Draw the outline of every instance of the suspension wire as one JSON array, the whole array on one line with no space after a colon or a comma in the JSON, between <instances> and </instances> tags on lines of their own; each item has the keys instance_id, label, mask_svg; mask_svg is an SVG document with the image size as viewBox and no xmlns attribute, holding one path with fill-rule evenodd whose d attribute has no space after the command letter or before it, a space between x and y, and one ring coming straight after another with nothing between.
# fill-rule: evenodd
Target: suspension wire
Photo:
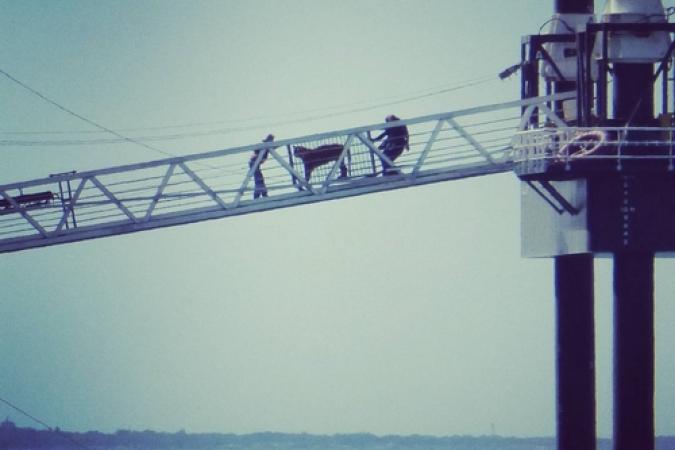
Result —
<instances>
[{"instance_id":1,"label":"suspension wire","mask_svg":"<svg viewBox=\"0 0 675 450\"><path fill-rule=\"evenodd\" d=\"M21 414L37 423L45 428L49 431L54 432L60 435L71 442L80 447L89 450L89 447L88 447L71 436L63 432L57 428L53 428L38 418L32 415L5 399L0 396L0 401Z\"/></svg>"},{"instance_id":2,"label":"suspension wire","mask_svg":"<svg viewBox=\"0 0 675 450\"><path fill-rule=\"evenodd\" d=\"M475 82L482 82L493 81L495 77L486 75L465 81L437 86L415 91L408 94L404 94L393 96L382 97L378 99L361 101L336 105L332 105L289 112L284 116L292 116L310 114L323 111L343 109L374 102L378 102L382 100L399 99L402 95L407 96L429 94L427 91L432 90L436 91L442 87L442 92L433 95L438 95L445 92L445 89L453 90L462 88ZM279 115L259 115L242 118L206 122L202 122L137 128L128 128L116 130L119 132L132 132L173 129L187 128L211 125L238 123L248 122L260 120L277 119ZM104 131L92 130L78 130L74 131L0 131L0 135L47 135L52 134L56 135L61 134L99 134Z\"/></svg>"},{"instance_id":3,"label":"suspension wire","mask_svg":"<svg viewBox=\"0 0 675 450\"><path fill-rule=\"evenodd\" d=\"M116 136L124 141L136 144L152 151L160 153L169 156L176 156L172 154L139 141L132 139L87 118L65 107L38 91L19 80L0 68L0 73L12 81L33 94L63 111L93 126Z\"/></svg>"},{"instance_id":4,"label":"suspension wire","mask_svg":"<svg viewBox=\"0 0 675 450\"><path fill-rule=\"evenodd\" d=\"M230 133L240 131L244 131L306 121L316 120L328 117L332 117L332 114L327 116L297 119L267 124L207 131L171 135L138 137L137 139L143 141L166 141ZM125 142L118 139L89 139L87 140L0 140L0 146L60 146L83 145L116 144ZM501 122L512 120L512 117L507 117L479 123L471 123L463 126L466 129Z\"/></svg>"},{"instance_id":5,"label":"suspension wire","mask_svg":"<svg viewBox=\"0 0 675 450\"><path fill-rule=\"evenodd\" d=\"M246 131L319 120L382 108L382 107L396 105L434 96L494 81L494 77L483 77L458 86L454 86L422 94L377 104L354 108L347 110L316 115L309 117L302 117L294 119L243 126L197 132L138 137L134 140L107 129L121 139L58 140L32 140L0 140L0 146L50 146L73 145L117 144L131 141L137 143L148 141L168 141L198 137L228 134L241 131Z\"/></svg>"}]
</instances>

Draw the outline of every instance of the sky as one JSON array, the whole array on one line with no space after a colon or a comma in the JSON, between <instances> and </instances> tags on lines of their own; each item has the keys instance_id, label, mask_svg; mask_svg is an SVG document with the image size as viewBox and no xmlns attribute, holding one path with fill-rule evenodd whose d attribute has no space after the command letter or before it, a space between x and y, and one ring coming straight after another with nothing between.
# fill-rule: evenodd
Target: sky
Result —
<instances>
[{"instance_id":1,"label":"sky","mask_svg":"<svg viewBox=\"0 0 675 450\"><path fill-rule=\"evenodd\" d=\"M514 174L499 174L29 251L0 255L0 396L52 426L68 430L142 430L245 433L271 430L280 432L473 435L552 436L555 432L553 260L520 258L520 185ZM0 78L0 139L42 141L31 145L1 144L0 184L37 178L53 173L97 168L256 143L270 131L280 139L380 122L390 112L408 118L519 98L518 79L498 80L498 72L520 61L520 36L535 33L552 14L553 2L537 0L412 0L289 0L154 1L0 0L0 69L80 115L133 138L163 137L149 142L157 151L133 144L50 144L44 141L110 138L103 132L31 94L6 78ZM656 434L675 434L675 354L673 261L659 258L656 264ZM611 436L612 289L610 259L596 259L596 368L599 436ZM491 82L384 107L380 104L432 93L493 75ZM0 413L23 426L39 426L2 403Z\"/></svg>"}]
</instances>

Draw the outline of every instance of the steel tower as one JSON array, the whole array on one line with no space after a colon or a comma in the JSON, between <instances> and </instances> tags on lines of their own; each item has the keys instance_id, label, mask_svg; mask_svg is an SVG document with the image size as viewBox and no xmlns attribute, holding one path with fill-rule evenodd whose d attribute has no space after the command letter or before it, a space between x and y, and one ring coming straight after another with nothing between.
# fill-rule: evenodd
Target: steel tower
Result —
<instances>
[{"instance_id":1,"label":"steel tower","mask_svg":"<svg viewBox=\"0 0 675 450\"><path fill-rule=\"evenodd\" d=\"M593 255L612 256L614 263L614 449L654 449L654 318L653 279L654 255L675 251L675 242L669 230L675 223L672 195L675 191L670 100L667 74L673 48L670 35L674 31L659 0L609 0L596 23L591 0L557 0L547 33L523 38L522 98L537 97L542 79L548 92L576 91L576 98L550 105L561 114L565 124L532 121L530 131L517 134L516 170L523 182L523 254L528 257L555 257L556 299L557 422L559 449L595 449L595 398L593 307ZM658 120L654 112L655 86L659 79L662 102ZM606 106L612 100L611 114Z\"/></svg>"}]
</instances>

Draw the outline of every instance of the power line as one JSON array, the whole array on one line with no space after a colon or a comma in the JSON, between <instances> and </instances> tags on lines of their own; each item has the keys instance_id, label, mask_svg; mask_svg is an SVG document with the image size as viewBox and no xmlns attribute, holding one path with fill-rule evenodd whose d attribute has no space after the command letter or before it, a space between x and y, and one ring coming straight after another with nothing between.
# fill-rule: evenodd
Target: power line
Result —
<instances>
[{"instance_id":1,"label":"power line","mask_svg":"<svg viewBox=\"0 0 675 450\"><path fill-rule=\"evenodd\" d=\"M237 127L166 135L153 135L136 137L134 142L163 141L169 141L217 135L222 135L237 132L268 128L313 121L377 109L431 97L494 81L497 77L492 76L478 78L461 84L417 95L410 96L372 105L353 108L347 110L297 118ZM79 140L75 139L63 140L0 140L0 146L63 146L117 144L127 142L131 139L126 137L121 139L85 139ZM179 125L175 127L187 127L187 125ZM161 127L165 129L171 127Z\"/></svg>"},{"instance_id":2,"label":"power line","mask_svg":"<svg viewBox=\"0 0 675 450\"><path fill-rule=\"evenodd\" d=\"M377 99L325 106L283 113L286 116L291 116L313 114L319 112L331 110L338 110L375 102L388 101L395 99L399 100L402 96L408 101L433 95L437 95L475 85L475 83L482 83L496 80L493 75L484 76L459 82L448 83L414 91L409 93L392 96L381 97ZM258 115L248 117L215 121L208 121L183 124L166 125L120 129L116 130L119 132L135 132L199 127L203 126L251 122L260 120L277 119L280 115ZM0 131L0 134L8 135L59 134L96 134L103 131L84 130L63 131L54 130L52 131ZM380 106L376 104L371 107L376 108ZM307 118L309 119L313 118L313 115Z\"/></svg>"},{"instance_id":3,"label":"power line","mask_svg":"<svg viewBox=\"0 0 675 450\"><path fill-rule=\"evenodd\" d=\"M150 150L161 153L168 156L176 156L172 154L125 136L117 132L87 118L65 107L38 91L14 77L0 68L0 73L12 81L28 91L61 110L91 125L116 136L124 141L136 144Z\"/></svg>"}]
</instances>

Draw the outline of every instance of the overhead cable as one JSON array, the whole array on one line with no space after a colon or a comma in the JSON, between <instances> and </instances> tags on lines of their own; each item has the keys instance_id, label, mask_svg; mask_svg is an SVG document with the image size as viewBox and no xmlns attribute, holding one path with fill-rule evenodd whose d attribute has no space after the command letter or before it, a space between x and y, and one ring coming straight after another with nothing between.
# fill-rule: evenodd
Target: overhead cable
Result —
<instances>
[{"instance_id":1,"label":"overhead cable","mask_svg":"<svg viewBox=\"0 0 675 450\"><path fill-rule=\"evenodd\" d=\"M379 102L386 100L400 99L403 95L406 102L432 95L439 95L443 93L472 86L478 83L483 83L495 80L494 75L489 75L454 83L445 84L394 96L381 97L377 99L325 106L283 113L287 116L292 116L313 114L307 118L312 118L315 113L324 111L345 109L369 103L378 102L373 108L379 107ZM205 122L197 122L193 123L117 129L118 132L135 132L190 128L213 125L244 123L261 120L278 119L279 115L258 115L247 117ZM101 133L101 130L82 130L64 131L60 130L32 131L0 131L0 135L24 135L95 134Z\"/></svg>"},{"instance_id":2,"label":"overhead cable","mask_svg":"<svg viewBox=\"0 0 675 450\"><path fill-rule=\"evenodd\" d=\"M168 141L200 137L231 134L237 132L268 128L326 119L385 107L409 102L442 94L489 82L495 80L494 76L480 78L463 84L418 95L405 97L401 99L335 112L287 120L283 120L252 125L191 132L166 135L150 135L135 138L134 143ZM75 139L63 140L16 140L10 139L0 140L0 146L61 146L118 144L128 142L131 138L123 137L119 139L87 139L79 140Z\"/></svg>"},{"instance_id":3,"label":"overhead cable","mask_svg":"<svg viewBox=\"0 0 675 450\"><path fill-rule=\"evenodd\" d=\"M155 152L158 152L168 156L175 156L173 154L151 146L128 137L89 119L65 107L38 91L14 77L0 68L0 73L12 81L28 91L61 110L97 128L116 136L123 141L133 143Z\"/></svg>"}]
</instances>

